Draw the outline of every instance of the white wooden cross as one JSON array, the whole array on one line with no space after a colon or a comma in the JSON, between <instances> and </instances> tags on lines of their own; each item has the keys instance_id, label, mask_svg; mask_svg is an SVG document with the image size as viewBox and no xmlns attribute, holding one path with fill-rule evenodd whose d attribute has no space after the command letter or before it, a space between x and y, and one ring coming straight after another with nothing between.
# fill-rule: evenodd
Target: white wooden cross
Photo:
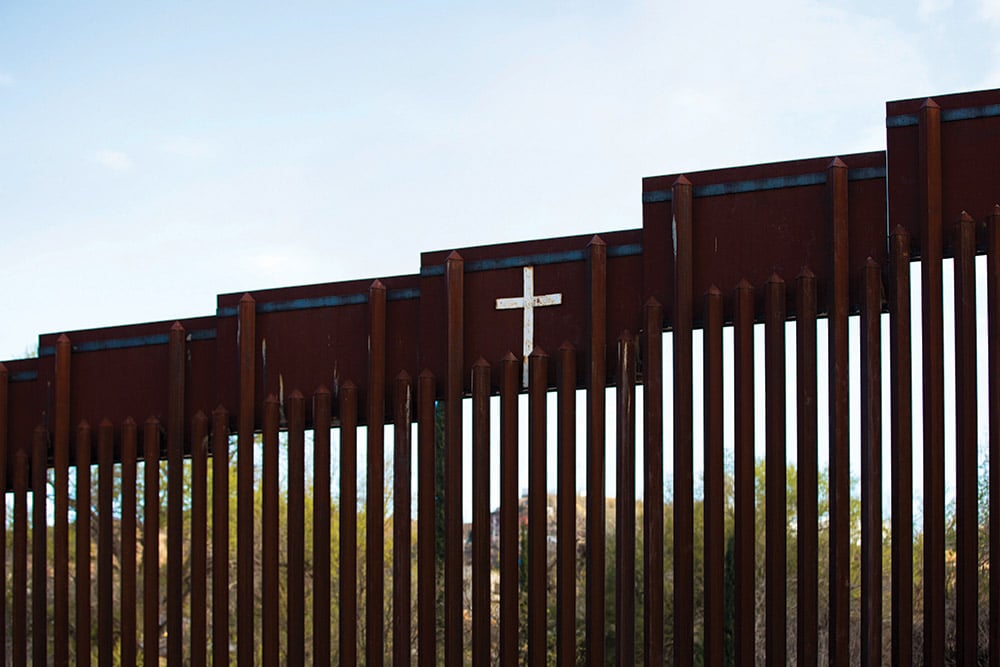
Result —
<instances>
[{"instance_id":1,"label":"white wooden cross","mask_svg":"<svg viewBox=\"0 0 1000 667\"><path fill-rule=\"evenodd\" d=\"M501 298L496 298L496 309L523 309L523 364L522 383L523 387L528 387L528 361L533 349L534 315L534 308L539 307L560 305L562 301L562 294L558 293L535 296L533 280L533 267L523 267L523 297Z\"/></svg>"}]
</instances>

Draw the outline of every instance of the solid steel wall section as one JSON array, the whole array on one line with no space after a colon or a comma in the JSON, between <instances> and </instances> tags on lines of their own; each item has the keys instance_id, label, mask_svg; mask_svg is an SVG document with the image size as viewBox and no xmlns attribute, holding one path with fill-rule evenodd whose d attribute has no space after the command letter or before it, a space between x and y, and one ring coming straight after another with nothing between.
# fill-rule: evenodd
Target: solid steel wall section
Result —
<instances>
[{"instance_id":1,"label":"solid steel wall section","mask_svg":"<svg viewBox=\"0 0 1000 667\"><path fill-rule=\"evenodd\" d=\"M313 521L313 664L317 667L329 667L331 654L331 612L331 576L330 572L331 532L331 446L332 400L331 393L325 386L321 386L313 393Z\"/></svg>"},{"instance_id":2,"label":"solid steel wall section","mask_svg":"<svg viewBox=\"0 0 1000 667\"><path fill-rule=\"evenodd\" d=\"M724 659L724 607L725 547L724 524L725 502L724 476L723 409L723 355L722 340L723 318L723 300L721 292L713 284L705 296L704 335L704 576L704 666L722 666Z\"/></svg>"},{"instance_id":3,"label":"solid steel wall section","mask_svg":"<svg viewBox=\"0 0 1000 667\"><path fill-rule=\"evenodd\" d=\"M384 429L385 403L386 289L379 280L375 280L368 290L369 312L367 417L366 536L366 665L382 665L385 646L384 625L384 572L383 568L384 536Z\"/></svg>"},{"instance_id":4,"label":"solid steel wall section","mask_svg":"<svg viewBox=\"0 0 1000 667\"><path fill-rule=\"evenodd\" d=\"M616 463L616 565L615 569L617 646L616 660L618 667L635 666L635 541L636 523L635 518L636 500L635 477L635 410L636 344L632 334L626 330L619 338L618 343L616 444L617 448Z\"/></svg>"},{"instance_id":5,"label":"solid steel wall section","mask_svg":"<svg viewBox=\"0 0 1000 667\"><path fill-rule=\"evenodd\" d=\"M143 650L144 664L151 665L158 664L160 654L159 645L159 625L160 605L159 582L159 533L160 495L159 490L161 443L160 422L153 416L146 420L143 432L144 498L143 551L142 563L143 571Z\"/></svg>"},{"instance_id":6,"label":"solid steel wall section","mask_svg":"<svg viewBox=\"0 0 1000 667\"><path fill-rule=\"evenodd\" d=\"M664 581L663 562L664 558L663 491L663 447L662 340L663 308L658 300L650 297L644 306L645 346L643 361L644 434L644 510L643 515L644 555L644 631L645 643L644 658L646 667L661 666L664 660Z\"/></svg>"},{"instance_id":7,"label":"solid steel wall section","mask_svg":"<svg viewBox=\"0 0 1000 667\"><path fill-rule=\"evenodd\" d=\"M25 667L27 663L27 620L28 616L27 601L27 508L28 462L27 455L23 449L16 449L12 456L14 501L13 522L12 573L13 582L11 625L12 663L13 667Z\"/></svg>"},{"instance_id":8,"label":"solid steel wall section","mask_svg":"<svg viewBox=\"0 0 1000 667\"><path fill-rule=\"evenodd\" d=\"M861 597L861 665L881 665L882 587L881 442L881 289L880 266L869 257L862 275L861 334Z\"/></svg>"},{"instance_id":9,"label":"solid steel wall section","mask_svg":"<svg viewBox=\"0 0 1000 667\"><path fill-rule=\"evenodd\" d=\"M744 278L736 287L734 295L734 427L734 465L735 469L734 492L734 552L735 576L734 652L737 665L754 665L755 615L755 542L754 495L755 438L754 419L754 289Z\"/></svg>"},{"instance_id":10,"label":"solid steel wall section","mask_svg":"<svg viewBox=\"0 0 1000 667\"><path fill-rule=\"evenodd\" d=\"M111 421L103 419L98 428L98 561L97 565L98 587L98 660L101 665L111 664L114 644L113 574L114 540L113 496L114 482L114 428Z\"/></svg>"},{"instance_id":11,"label":"solid steel wall section","mask_svg":"<svg viewBox=\"0 0 1000 667\"><path fill-rule=\"evenodd\" d=\"M340 652L341 666L350 667L357 664L357 452L357 413L358 391L353 382L348 381L341 387L339 412L341 429L340 478L341 485L340 496L340 562L339 566L340 604Z\"/></svg>"},{"instance_id":12,"label":"solid steel wall section","mask_svg":"<svg viewBox=\"0 0 1000 667\"><path fill-rule=\"evenodd\" d=\"M137 468L137 426L134 420L130 417L123 422L121 430L121 487L122 491L121 506L121 593L120 623L121 627L121 664L136 664L137 654L137 623L136 556Z\"/></svg>"},{"instance_id":13,"label":"solid steel wall section","mask_svg":"<svg viewBox=\"0 0 1000 667\"><path fill-rule=\"evenodd\" d=\"M766 578L765 601L766 627L765 632L767 665L784 665L786 660L786 476L786 438L785 392L786 386L785 345L786 290L784 281L773 273L764 287L765 331L765 417L766 421L765 484L765 570Z\"/></svg>"},{"instance_id":14,"label":"solid steel wall section","mask_svg":"<svg viewBox=\"0 0 1000 667\"><path fill-rule=\"evenodd\" d=\"M255 381L255 355L256 345L255 322L255 300L248 294L244 294L238 305L239 399L237 461L237 577L237 662L240 667L252 667L254 660L254 543L253 472Z\"/></svg>"},{"instance_id":15,"label":"solid steel wall section","mask_svg":"<svg viewBox=\"0 0 1000 667\"><path fill-rule=\"evenodd\" d=\"M91 529L91 429L85 420L77 428L76 455L76 551L75 558L76 588L76 621L74 631L76 639L76 666L87 667L91 664Z\"/></svg>"},{"instance_id":16,"label":"solid steel wall section","mask_svg":"<svg viewBox=\"0 0 1000 667\"><path fill-rule=\"evenodd\" d=\"M288 487L287 494L287 609L285 622L287 635L286 650L286 662L291 665L305 663L305 478L305 411L304 398L299 390L295 388L286 400L286 412L288 421L287 470Z\"/></svg>"},{"instance_id":17,"label":"solid steel wall section","mask_svg":"<svg viewBox=\"0 0 1000 667\"><path fill-rule=\"evenodd\" d=\"M557 462L557 553L556 558L557 580L557 664L561 667L575 665L576 657L576 444L576 349L567 341L559 349L558 411L557 422L558 441Z\"/></svg>"},{"instance_id":18,"label":"solid steel wall section","mask_svg":"<svg viewBox=\"0 0 1000 667\"><path fill-rule=\"evenodd\" d=\"M445 526L444 587L445 591L444 628L445 665L455 667L463 662L463 564L461 500L462 494L462 398L464 389L464 259L456 252L451 252L446 263L447 307L447 373L445 385Z\"/></svg>"},{"instance_id":19,"label":"solid steel wall section","mask_svg":"<svg viewBox=\"0 0 1000 667\"><path fill-rule=\"evenodd\" d=\"M829 395L830 524L829 583L830 618L829 645L831 667L846 667L849 661L850 596L850 501L849 360L848 318L850 303L849 249L848 240L848 168L841 159L835 158L827 170L827 219L830 233L832 285L828 287Z\"/></svg>"},{"instance_id":20,"label":"solid steel wall section","mask_svg":"<svg viewBox=\"0 0 1000 667\"><path fill-rule=\"evenodd\" d=\"M988 418L989 494L989 554L1000 553L1000 204L994 208L988 220L987 264L989 408ZM1000 577L991 574L989 581L989 648L990 664L994 667L1000 666Z\"/></svg>"},{"instance_id":21,"label":"solid steel wall section","mask_svg":"<svg viewBox=\"0 0 1000 667\"><path fill-rule=\"evenodd\" d=\"M185 328L176 321L169 330L168 364L167 457L168 461L167 502L167 662L172 667L181 665L183 661L183 523L184 483L183 477L184 441L185 359Z\"/></svg>"},{"instance_id":22,"label":"solid steel wall section","mask_svg":"<svg viewBox=\"0 0 1000 667\"><path fill-rule=\"evenodd\" d=\"M53 538L53 568L54 616L52 623L54 644L53 651L53 664L57 667L69 664L69 552L68 525L69 493L68 489L70 436L70 389L71 343L67 335L60 335L55 345L55 420L53 450L55 508Z\"/></svg>"},{"instance_id":23,"label":"solid steel wall section","mask_svg":"<svg viewBox=\"0 0 1000 667\"><path fill-rule=\"evenodd\" d=\"M603 665L605 653L604 639L605 633L605 419L607 280L607 245L598 235L588 243L588 290L589 302L587 401L587 432L586 595L586 638L588 650L587 659L589 665Z\"/></svg>"},{"instance_id":24,"label":"solid steel wall section","mask_svg":"<svg viewBox=\"0 0 1000 667\"><path fill-rule=\"evenodd\" d=\"M912 665L913 593L913 571L912 452L912 392L910 282L910 234L901 226L897 226L890 236L890 260L891 264L889 292L890 332L891 464L892 503L891 508L891 599L892 665Z\"/></svg>"},{"instance_id":25,"label":"solid steel wall section","mask_svg":"<svg viewBox=\"0 0 1000 667\"><path fill-rule=\"evenodd\" d=\"M919 112L919 198L921 267L923 379L924 511L924 660L927 665L943 665L945 634L944 451L944 402L942 271L941 153L940 107L929 98Z\"/></svg>"},{"instance_id":26,"label":"solid steel wall section","mask_svg":"<svg viewBox=\"0 0 1000 667\"><path fill-rule=\"evenodd\" d=\"M963 213L955 231L954 254L956 393L956 538L957 546L956 579L956 646L960 664L976 665L978 649L978 490L977 413L976 290L975 260L976 246L976 224L970 216Z\"/></svg>"},{"instance_id":27,"label":"solid steel wall section","mask_svg":"<svg viewBox=\"0 0 1000 667\"><path fill-rule=\"evenodd\" d=\"M279 602L279 546L278 485L279 445L278 441L279 401L273 394L267 396L264 402L262 445L262 471L261 475L262 519L261 560L262 602L261 617L262 639L261 643L262 661L265 666L277 666L279 658L279 633L280 625Z\"/></svg>"},{"instance_id":28,"label":"solid steel wall section","mask_svg":"<svg viewBox=\"0 0 1000 667\"><path fill-rule=\"evenodd\" d=\"M518 589L518 488L518 396L520 385L519 361L512 352L508 352L501 361L500 376L501 423L500 428L500 635L499 655L501 667L512 667L519 664L518 647L518 616L519 612Z\"/></svg>"},{"instance_id":29,"label":"solid steel wall section","mask_svg":"<svg viewBox=\"0 0 1000 667\"><path fill-rule=\"evenodd\" d=\"M798 665L816 665L818 648L818 535L817 402L816 277L807 269L803 269L796 281L796 349L797 437L797 585L797 648L796 657Z\"/></svg>"},{"instance_id":30,"label":"solid steel wall section","mask_svg":"<svg viewBox=\"0 0 1000 667\"><path fill-rule=\"evenodd\" d=\"M693 391L692 320L693 315L692 202L692 186L687 178L680 176L672 186L674 258L674 300L672 312L673 343L674 417L673 465L674 525L673 545L674 553L674 660L676 664L691 664L693 660L693 609L694 605L693 526Z\"/></svg>"},{"instance_id":31,"label":"solid steel wall section","mask_svg":"<svg viewBox=\"0 0 1000 667\"><path fill-rule=\"evenodd\" d=\"M212 412L212 552L213 556L212 575L212 667L228 666L230 660L229 653L230 638L229 633L229 449L229 414L221 404Z\"/></svg>"},{"instance_id":32,"label":"solid steel wall section","mask_svg":"<svg viewBox=\"0 0 1000 667\"><path fill-rule=\"evenodd\" d=\"M431 371L426 369L418 376L417 398L418 432L418 600L417 630L418 636L418 664L422 667L436 666L436 621L435 542L435 408L435 380Z\"/></svg>"},{"instance_id":33,"label":"solid steel wall section","mask_svg":"<svg viewBox=\"0 0 1000 667\"><path fill-rule=\"evenodd\" d=\"M207 636L206 624L207 602L207 527L208 523L207 500L207 490L208 418L200 409L191 420L191 487L190 554L191 589L190 600L190 667L202 667L206 664Z\"/></svg>"},{"instance_id":34,"label":"solid steel wall section","mask_svg":"<svg viewBox=\"0 0 1000 667\"><path fill-rule=\"evenodd\" d=\"M45 665L48 653L47 630L49 622L47 616L47 568L46 487L46 470L49 433L43 426L37 426L33 435L31 472L32 486L32 583L31 591L32 607L32 662L36 665Z\"/></svg>"},{"instance_id":35,"label":"solid steel wall section","mask_svg":"<svg viewBox=\"0 0 1000 667\"><path fill-rule=\"evenodd\" d=\"M528 641L527 664L533 667L542 667L546 665L547 557L547 473L546 469L547 393L547 377L548 355L537 346L529 357L529 427L528 462L528 551L527 555L528 579L527 583L528 601Z\"/></svg>"},{"instance_id":36,"label":"solid steel wall section","mask_svg":"<svg viewBox=\"0 0 1000 667\"><path fill-rule=\"evenodd\" d=\"M393 518L393 583L392 598L393 620L393 665L409 665L412 657L411 643L411 535L412 531L411 506L412 444L411 432L412 418L412 384L410 376L403 370L395 379L394 395Z\"/></svg>"},{"instance_id":37,"label":"solid steel wall section","mask_svg":"<svg viewBox=\"0 0 1000 667\"><path fill-rule=\"evenodd\" d=\"M489 507L490 461L490 415L489 411L490 383L490 364L481 357L472 366L472 530L471 534L472 544L472 664L488 664L490 657L490 541L491 537Z\"/></svg>"}]
</instances>

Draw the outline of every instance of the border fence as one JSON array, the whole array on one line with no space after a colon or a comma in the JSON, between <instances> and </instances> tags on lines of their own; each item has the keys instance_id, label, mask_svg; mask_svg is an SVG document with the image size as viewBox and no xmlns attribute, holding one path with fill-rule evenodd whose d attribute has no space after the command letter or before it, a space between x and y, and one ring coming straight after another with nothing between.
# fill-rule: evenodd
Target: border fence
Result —
<instances>
[{"instance_id":1,"label":"border fence","mask_svg":"<svg viewBox=\"0 0 1000 667\"><path fill-rule=\"evenodd\" d=\"M0 481L12 496L12 534L0 533L6 595L0 598L0 663L70 664L268 664L439 664L606 664L724 664L728 649L737 664L798 662L848 665L855 640L862 664L960 661L1000 663L1000 581L979 558L1000 536L1000 89L887 103L887 151L646 178L642 184L643 220L639 229L421 254L420 274L220 295L215 316L42 335L38 357L0 363ZM860 392L860 537L851 536L851 392ZM955 413L955 544L946 546L945 411ZM794 507L784 474L767 474L761 508L754 481L759 415L764 415L764 465L784 472L792 455L798 472ZM977 346L976 254L986 254L988 347ZM979 413L988 405L988 489L980 486ZM764 512L764 601L758 603L756 514ZM820 445L829 464L828 506L819 507ZM860 544L860 597L852 594L852 544ZM883 519L883 470L891 470L891 521ZM859 316L860 354L851 354L849 319ZM943 294L944 260L954 263L954 295ZM462 491L471 486L471 533L463 524ZM923 469L922 506L914 505L913 470ZM519 422L527 421L527 459L519 458ZM979 365L988 363L988 398L976 384ZM605 493L609 461L615 462L613 506ZM499 511L491 514L490 483L499 478ZM911 270L919 272L919 304L911 304ZM953 595L954 637L946 636L948 597ZM945 368L945 341L954 341L955 368ZM726 491L726 448L732 449L732 491ZM695 449L703 467L703 489L695 490ZM988 531L981 531L981 496L988 497ZM517 473L527 467L525 515ZM794 387L794 421L786 414L788 385ZM883 538L891 542L890 568L883 572ZM945 395L945 374L955 376L955 399ZM763 327L763 355L755 354L754 337ZM794 598L788 587L788 564L795 563ZM754 388L758 368L763 368L764 393ZM917 355L923 381L913 386ZM558 470L546 470L554 446ZM359 512L359 478L367 501Z\"/></svg>"}]
</instances>

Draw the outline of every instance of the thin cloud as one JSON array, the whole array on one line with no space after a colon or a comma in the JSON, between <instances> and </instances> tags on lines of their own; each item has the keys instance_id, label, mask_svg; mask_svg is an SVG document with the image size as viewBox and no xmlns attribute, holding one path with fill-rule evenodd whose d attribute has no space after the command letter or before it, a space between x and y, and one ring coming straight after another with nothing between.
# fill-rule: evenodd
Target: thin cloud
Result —
<instances>
[{"instance_id":1,"label":"thin cloud","mask_svg":"<svg viewBox=\"0 0 1000 667\"><path fill-rule=\"evenodd\" d=\"M1000 0L980 0L980 14L985 20L993 22L1000 22Z\"/></svg>"},{"instance_id":2,"label":"thin cloud","mask_svg":"<svg viewBox=\"0 0 1000 667\"><path fill-rule=\"evenodd\" d=\"M109 149L103 149L97 151L94 156L94 160L99 164L109 169L122 172L129 171L133 168L133 162L130 156L123 152Z\"/></svg>"},{"instance_id":3,"label":"thin cloud","mask_svg":"<svg viewBox=\"0 0 1000 667\"><path fill-rule=\"evenodd\" d=\"M4 72L0 72L0 87L12 86L16 82L13 76Z\"/></svg>"},{"instance_id":4,"label":"thin cloud","mask_svg":"<svg viewBox=\"0 0 1000 667\"><path fill-rule=\"evenodd\" d=\"M160 150L164 153L183 157L203 159L214 158L217 153L215 147L207 143L186 137L170 137L160 145Z\"/></svg>"}]
</instances>

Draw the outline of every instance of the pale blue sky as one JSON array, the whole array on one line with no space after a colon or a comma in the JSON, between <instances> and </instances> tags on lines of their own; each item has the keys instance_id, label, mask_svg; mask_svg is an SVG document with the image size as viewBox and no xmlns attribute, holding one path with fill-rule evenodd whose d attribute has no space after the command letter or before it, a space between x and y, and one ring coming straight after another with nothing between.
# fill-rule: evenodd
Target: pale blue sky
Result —
<instances>
[{"instance_id":1,"label":"pale blue sky","mask_svg":"<svg viewBox=\"0 0 1000 667\"><path fill-rule=\"evenodd\" d=\"M175 3L158 8L135 3L0 3L0 224L3 230L0 359L22 357L39 333L214 313L216 293L284 285L417 272L419 251L641 226L640 178L647 175L884 148L885 100L1000 86L1000 0L861 3L782 0L770 3L402 3Z\"/></svg>"}]
</instances>

